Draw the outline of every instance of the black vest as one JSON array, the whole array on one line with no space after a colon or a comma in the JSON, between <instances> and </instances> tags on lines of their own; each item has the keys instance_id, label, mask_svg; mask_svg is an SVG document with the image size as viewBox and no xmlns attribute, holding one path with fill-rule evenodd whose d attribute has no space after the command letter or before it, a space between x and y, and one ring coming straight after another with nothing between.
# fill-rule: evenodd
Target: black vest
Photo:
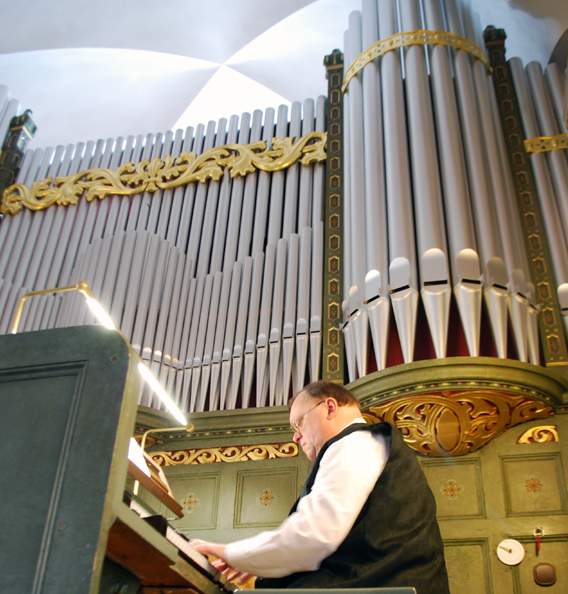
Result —
<instances>
[{"instance_id":1,"label":"black vest","mask_svg":"<svg viewBox=\"0 0 568 594\"><path fill-rule=\"evenodd\" d=\"M385 423L371 425L359 423L349 426L322 447L305 484L302 495L311 491L322 457L329 446L354 431L365 430L390 438L390 453L386 465L348 535L336 551L322 561L319 569L309 572L301 572L278 578L263 578L257 580L256 588L341 588L414 586L419 594L449 594L449 590L442 543L436 516L435 500L415 455L405 444L398 430ZM297 501L290 513L295 512Z\"/></svg>"}]
</instances>

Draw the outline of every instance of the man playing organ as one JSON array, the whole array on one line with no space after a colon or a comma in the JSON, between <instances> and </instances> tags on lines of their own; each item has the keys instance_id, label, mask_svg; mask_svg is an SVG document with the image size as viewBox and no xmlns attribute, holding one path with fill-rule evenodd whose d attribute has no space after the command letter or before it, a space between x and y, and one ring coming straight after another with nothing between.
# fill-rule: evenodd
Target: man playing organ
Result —
<instances>
[{"instance_id":1,"label":"man playing organ","mask_svg":"<svg viewBox=\"0 0 568 594\"><path fill-rule=\"evenodd\" d=\"M313 382L292 398L289 417L295 441L314 464L299 499L279 528L225 545L196 540L191 543L198 551L220 557L213 563L231 579L241 581L248 579L251 574L261 576L256 583L257 588L338 588L414 586L419 594L449 594L448 582L434 498L413 452L405 445L399 432L386 423L367 424L362 416L358 401L343 387L329 382Z\"/></svg>"}]
</instances>

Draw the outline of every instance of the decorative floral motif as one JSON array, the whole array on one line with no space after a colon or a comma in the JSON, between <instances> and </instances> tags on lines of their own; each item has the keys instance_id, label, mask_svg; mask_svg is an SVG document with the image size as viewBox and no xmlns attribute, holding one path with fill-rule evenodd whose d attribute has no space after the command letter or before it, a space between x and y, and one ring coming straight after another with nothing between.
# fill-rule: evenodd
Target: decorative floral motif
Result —
<instances>
[{"instance_id":1,"label":"decorative floral motif","mask_svg":"<svg viewBox=\"0 0 568 594\"><path fill-rule=\"evenodd\" d=\"M454 479L449 479L441 486L441 491L443 495L451 499L455 499L459 496L462 491L462 486L457 483Z\"/></svg>"},{"instance_id":2,"label":"decorative floral motif","mask_svg":"<svg viewBox=\"0 0 568 594\"><path fill-rule=\"evenodd\" d=\"M198 506L199 502L199 500L197 496L193 493L189 493L182 501L182 507L187 510L192 511Z\"/></svg>"},{"instance_id":3,"label":"decorative floral motif","mask_svg":"<svg viewBox=\"0 0 568 594\"><path fill-rule=\"evenodd\" d=\"M525 481L525 487L527 492L533 494L538 492L542 490L543 485L539 479L535 477L531 477Z\"/></svg>"},{"instance_id":4,"label":"decorative floral motif","mask_svg":"<svg viewBox=\"0 0 568 594\"><path fill-rule=\"evenodd\" d=\"M264 506L269 506L272 502L274 498L274 496L271 490L269 489L264 489L261 493L259 497L259 499L260 503Z\"/></svg>"}]
</instances>

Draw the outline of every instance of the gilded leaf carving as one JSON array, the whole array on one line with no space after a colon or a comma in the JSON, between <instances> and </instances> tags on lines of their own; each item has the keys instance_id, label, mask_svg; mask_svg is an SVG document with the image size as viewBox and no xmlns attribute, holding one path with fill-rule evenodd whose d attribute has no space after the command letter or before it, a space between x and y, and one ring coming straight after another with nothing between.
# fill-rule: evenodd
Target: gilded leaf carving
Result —
<instances>
[{"instance_id":1,"label":"gilded leaf carving","mask_svg":"<svg viewBox=\"0 0 568 594\"><path fill-rule=\"evenodd\" d=\"M106 169L91 169L67 176L61 176L35 181L30 188L23 184L13 184L5 190L0 210L2 214L17 214L23 207L37 212L53 205L65 206L74 205L83 197L86 201L101 200L109 196L130 196L147 192L171 189L194 182L218 181L226 170L231 177L243 176L258 170L272 172L287 168L298 162L306 166L326 160L326 134L322 132L311 132L299 138L274 137L270 146L264 140L246 145L231 144L213 148L200 155L193 153L183 153L177 157L169 156L135 163L129 162L114 171Z\"/></svg>"},{"instance_id":2,"label":"gilded leaf carving","mask_svg":"<svg viewBox=\"0 0 568 594\"><path fill-rule=\"evenodd\" d=\"M229 463L233 462L256 461L280 458L289 458L298 456L299 450L297 444L292 442L287 443L220 447L154 452L150 454L153 460L161 466L208 464L225 462Z\"/></svg>"}]
</instances>

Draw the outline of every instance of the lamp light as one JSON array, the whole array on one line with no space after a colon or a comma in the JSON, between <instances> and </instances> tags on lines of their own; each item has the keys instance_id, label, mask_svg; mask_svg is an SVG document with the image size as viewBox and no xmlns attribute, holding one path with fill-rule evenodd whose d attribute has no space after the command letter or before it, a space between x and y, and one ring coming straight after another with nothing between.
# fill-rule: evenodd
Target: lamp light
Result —
<instances>
[{"instance_id":1,"label":"lamp light","mask_svg":"<svg viewBox=\"0 0 568 594\"><path fill-rule=\"evenodd\" d=\"M83 281L78 284L62 287L32 291L23 294L18 301L13 316L10 332L16 335L25 305L32 297L63 293L78 292L83 296L87 305L99 323L106 328L120 333L125 341L130 344L115 326L109 314L102 305L94 296L88 284ZM158 397L168 412L180 423L186 428L188 424L187 418L169 394L165 390L149 367L139 360L137 367L139 373L148 386Z\"/></svg>"}]
</instances>

